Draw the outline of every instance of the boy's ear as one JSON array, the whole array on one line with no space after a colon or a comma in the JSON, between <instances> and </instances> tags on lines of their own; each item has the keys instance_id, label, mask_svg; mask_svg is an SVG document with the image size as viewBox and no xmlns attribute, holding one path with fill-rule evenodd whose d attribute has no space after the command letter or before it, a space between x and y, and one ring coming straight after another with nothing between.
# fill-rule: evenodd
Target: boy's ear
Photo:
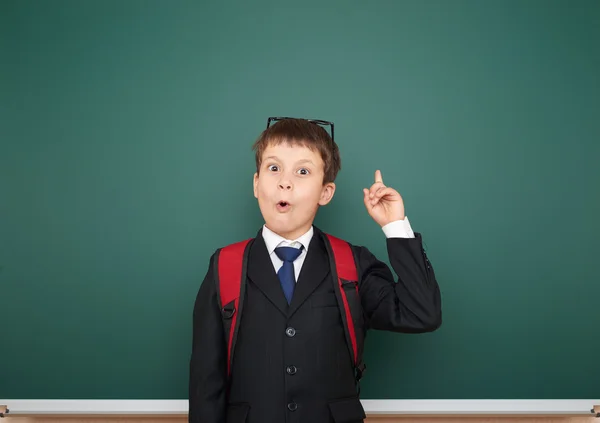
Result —
<instances>
[{"instance_id":1,"label":"boy's ear","mask_svg":"<svg viewBox=\"0 0 600 423\"><path fill-rule=\"evenodd\" d=\"M328 204L330 202L334 195L336 187L334 183L330 182L323 185L323 186L319 203L319 205L324 206Z\"/></svg>"},{"instance_id":2,"label":"boy's ear","mask_svg":"<svg viewBox=\"0 0 600 423\"><path fill-rule=\"evenodd\" d=\"M258 198L258 173L254 173L253 183L253 187L254 193L255 198Z\"/></svg>"}]
</instances>

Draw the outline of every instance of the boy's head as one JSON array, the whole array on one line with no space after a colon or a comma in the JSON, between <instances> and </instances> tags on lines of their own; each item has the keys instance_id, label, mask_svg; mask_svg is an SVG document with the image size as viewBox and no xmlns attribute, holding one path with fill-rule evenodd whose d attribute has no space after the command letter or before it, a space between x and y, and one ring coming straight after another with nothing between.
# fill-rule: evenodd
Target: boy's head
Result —
<instances>
[{"instance_id":1,"label":"boy's head","mask_svg":"<svg viewBox=\"0 0 600 423\"><path fill-rule=\"evenodd\" d=\"M259 206L267 227L287 239L295 239L308 231L320 206L328 204L334 195L335 189L334 182L341 165L338 147L325 129L317 123L304 119L284 118L263 131L253 146L256 156L256 172L254 176L254 195L258 200Z\"/></svg>"}]
</instances>

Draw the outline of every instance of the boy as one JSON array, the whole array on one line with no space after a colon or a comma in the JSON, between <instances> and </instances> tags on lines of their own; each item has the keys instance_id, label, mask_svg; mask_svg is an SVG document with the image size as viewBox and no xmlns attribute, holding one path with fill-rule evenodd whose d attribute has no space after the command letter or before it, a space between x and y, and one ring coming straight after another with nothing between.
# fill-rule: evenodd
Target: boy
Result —
<instances>
[{"instance_id":1,"label":"boy","mask_svg":"<svg viewBox=\"0 0 600 423\"><path fill-rule=\"evenodd\" d=\"M335 191L334 180L341 166L338 147L323 126L329 122L287 118L270 118L267 126L254 145L257 170L254 176L254 192L265 223L248 247L242 305L237 335L230 362L222 315L225 311L219 299L217 252L211 257L209 269L199 290L194 308L192 353L190 362L189 421L195 423L298 423L363 422L365 415L357 393L357 372L363 371L353 359L352 349L348 347L348 331L336 295L337 278L332 274L330 246L327 236L312 224L319 207L330 203ZM347 291L347 299L361 310L353 316L357 354L362 353L364 335L368 328L398 332L420 333L436 330L441 324L441 297L433 269L423 250L420 233L413 233L404 212L403 200L397 191L384 185L380 172L376 171L373 186L363 190L364 204L369 214L384 230L391 264L399 279L397 284L388 266L374 257L367 248L351 245L357 272L357 288Z\"/></svg>"}]
</instances>

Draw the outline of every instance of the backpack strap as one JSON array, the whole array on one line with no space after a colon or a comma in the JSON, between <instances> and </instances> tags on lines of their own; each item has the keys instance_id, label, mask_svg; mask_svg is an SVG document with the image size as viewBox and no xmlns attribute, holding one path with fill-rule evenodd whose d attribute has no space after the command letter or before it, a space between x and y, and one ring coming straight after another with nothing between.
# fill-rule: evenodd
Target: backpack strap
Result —
<instances>
[{"instance_id":1,"label":"backpack strap","mask_svg":"<svg viewBox=\"0 0 600 423\"><path fill-rule=\"evenodd\" d=\"M325 233L328 246L336 295L345 327L346 337L348 345L355 368L357 384L360 381L366 368L363 361L364 335L363 313L359 295L358 284L358 274L356 262L350 244L345 241Z\"/></svg>"},{"instance_id":2,"label":"backpack strap","mask_svg":"<svg viewBox=\"0 0 600 423\"><path fill-rule=\"evenodd\" d=\"M219 301L221 309L221 313L227 347L227 367L228 375L230 375L234 349L240 322L238 317L241 313L243 302L245 287L247 260L249 248L247 248L252 239L248 239L225 247L220 250L217 256L217 271L215 277Z\"/></svg>"}]
</instances>

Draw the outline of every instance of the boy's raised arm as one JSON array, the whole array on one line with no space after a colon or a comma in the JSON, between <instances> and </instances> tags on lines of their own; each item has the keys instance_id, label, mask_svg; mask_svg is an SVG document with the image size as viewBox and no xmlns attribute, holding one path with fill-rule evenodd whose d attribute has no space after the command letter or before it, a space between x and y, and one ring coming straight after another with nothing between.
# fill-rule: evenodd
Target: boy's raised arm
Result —
<instances>
[{"instance_id":1,"label":"boy's raised arm","mask_svg":"<svg viewBox=\"0 0 600 423\"><path fill-rule=\"evenodd\" d=\"M398 278L397 284L388 266L379 260L366 248L357 248L357 255L359 265L360 295L363 307L369 320L369 326L374 329L416 333L433 331L441 325L441 295L433 268L422 247L422 239L419 233L411 234L407 237L387 237L387 249L391 265ZM378 169L375 173L375 180L370 189L363 189L365 206L370 216L383 228L392 223L402 221L406 219L403 199L397 191L384 185L381 173Z\"/></svg>"},{"instance_id":2,"label":"boy's raised arm","mask_svg":"<svg viewBox=\"0 0 600 423\"><path fill-rule=\"evenodd\" d=\"M226 348L215 283L213 278L214 272L213 266L214 254L211 258L209 268L197 295L193 312L193 333L189 380L189 413L188 418L190 423L221 423L225 422L227 373L226 366Z\"/></svg>"}]
</instances>

